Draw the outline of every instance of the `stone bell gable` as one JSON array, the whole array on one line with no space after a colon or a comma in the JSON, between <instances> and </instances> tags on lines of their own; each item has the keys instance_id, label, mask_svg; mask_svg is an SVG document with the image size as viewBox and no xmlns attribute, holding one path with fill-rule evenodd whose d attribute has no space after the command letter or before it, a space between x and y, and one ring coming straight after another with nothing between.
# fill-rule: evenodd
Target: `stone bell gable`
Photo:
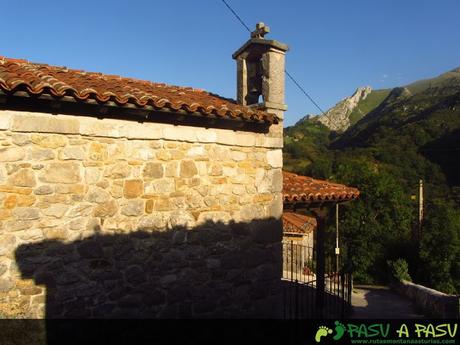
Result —
<instances>
[{"instance_id":1,"label":"stone bell gable","mask_svg":"<svg viewBox=\"0 0 460 345\"><path fill-rule=\"evenodd\" d=\"M260 107L250 107L204 91L94 73L0 57L0 315L7 317L71 318L76 317L278 317L281 269L282 203L282 115Z\"/></svg>"},{"instance_id":2,"label":"stone bell gable","mask_svg":"<svg viewBox=\"0 0 460 345\"><path fill-rule=\"evenodd\" d=\"M260 107L274 113L283 118L283 113L287 108L285 101L285 54L289 49L287 45L275 40L268 40L263 37L270 32L269 27L262 23L257 23L256 30L251 33L251 38L239 49L233 54L233 58L237 61L237 99L240 104L256 107Z\"/></svg>"}]
</instances>

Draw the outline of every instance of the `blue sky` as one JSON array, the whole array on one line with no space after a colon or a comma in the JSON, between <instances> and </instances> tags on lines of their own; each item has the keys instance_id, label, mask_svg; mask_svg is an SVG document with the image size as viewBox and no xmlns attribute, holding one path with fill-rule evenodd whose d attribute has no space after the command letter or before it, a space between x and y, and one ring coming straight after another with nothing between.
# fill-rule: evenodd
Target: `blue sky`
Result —
<instances>
[{"instance_id":1,"label":"blue sky","mask_svg":"<svg viewBox=\"0 0 460 345\"><path fill-rule=\"evenodd\" d=\"M248 39L248 33L219 0L169 1L132 0L128 1L27 1L15 0L2 3L2 25L5 33L0 46L0 55L56 65L204 89L228 97L235 97L235 64L230 55ZM260 20L272 27L269 37L287 43L291 49L287 56L287 69L325 110L360 86L369 85L375 88L386 88L407 84L416 80L431 77L460 66L460 0L425 0L340 0L332 1L288 0L284 1L254 0L227 0L251 28ZM319 112L290 81L286 80L286 101L289 107L285 122L289 126L305 114Z\"/></svg>"}]
</instances>

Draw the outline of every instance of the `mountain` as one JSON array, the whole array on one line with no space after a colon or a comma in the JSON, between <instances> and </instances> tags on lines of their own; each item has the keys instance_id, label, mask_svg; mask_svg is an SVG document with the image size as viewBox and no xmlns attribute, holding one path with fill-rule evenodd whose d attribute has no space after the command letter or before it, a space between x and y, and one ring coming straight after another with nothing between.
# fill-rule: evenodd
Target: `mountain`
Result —
<instances>
[{"instance_id":1,"label":"mountain","mask_svg":"<svg viewBox=\"0 0 460 345\"><path fill-rule=\"evenodd\" d=\"M406 178L411 180L422 177L442 185L440 174L444 175L449 186L460 186L460 162L458 158L460 151L460 68L456 68L437 77L418 81L405 86L386 90L373 90L369 87L360 88L351 96L341 101L322 116L310 117L285 130L285 159L288 167L300 173L311 173L313 168L319 164L328 171L325 161L334 155L355 152L361 152L379 163L392 167L393 171L399 171L399 175L407 174ZM341 133L348 123L348 128Z\"/></svg>"},{"instance_id":2,"label":"mountain","mask_svg":"<svg viewBox=\"0 0 460 345\"><path fill-rule=\"evenodd\" d=\"M411 92L415 93L419 93L424 91L428 89L433 89L437 88L441 90L448 91L446 92L450 94L451 88L457 88L459 83L460 73L460 67L459 67L452 70L442 74L437 77L429 79L420 80L406 86Z\"/></svg>"},{"instance_id":3,"label":"mountain","mask_svg":"<svg viewBox=\"0 0 460 345\"><path fill-rule=\"evenodd\" d=\"M331 130L339 132L343 132L376 107L388 94L391 90L374 90L368 86L360 87L350 96L345 98L339 102L333 107L328 110L323 114L317 116L308 114L297 122L296 125L297 125L305 121L313 120L318 121L323 124Z\"/></svg>"},{"instance_id":4,"label":"mountain","mask_svg":"<svg viewBox=\"0 0 460 345\"><path fill-rule=\"evenodd\" d=\"M455 107L459 97L460 87L460 67L434 78L418 81L403 87L393 88L382 102L359 121L337 141L336 146L345 145L361 146L369 145L373 142L375 138L381 138L380 131L389 127L396 129L404 126L405 128L419 125L421 121L426 121L436 115L438 119L443 116L445 121L452 122L457 122L458 118L454 115L450 117L451 113L459 109ZM439 135L434 134L430 136L440 136L447 130L444 125L438 132Z\"/></svg>"},{"instance_id":5,"label":"mountain","mask_svg":"<svg viewBox=\"0 0 460 345\"><path fill-rule=\"evenodd\" d=\"M443 92L448 93L458 84L458 76L460 68L458 68L441 75L435 78L417 81L401 88L374 90L370 86L360 87L350 96L345 98L321 115L316 116L312 114L307 115L298 121L295 126L303 122L312 120L320 122L333 131L339 132L343 132L374 110L385 100L388 103L393 99L425 92L429 89L435 93L440 94ZM400 92L404 92L404 95L399 95ZM387 98L391 93L391 99Z\"/></svg>"},{"instance_id":6,"label":"mountain","mask_svg":"<svg viewBox=\"0 0 460 345\"><path fill-rule=\"evenodd\" d=\"M360 102L365 100L372 90L369 86L358 88L353 95L344 99L339 102L333 107L327 111L323 114L315 118L318 121L322 123L330 129L332 130L341 132L345 130L349 127L351 123L350 119L350 115L356 108Z\"/></svg>"}]
</instances>

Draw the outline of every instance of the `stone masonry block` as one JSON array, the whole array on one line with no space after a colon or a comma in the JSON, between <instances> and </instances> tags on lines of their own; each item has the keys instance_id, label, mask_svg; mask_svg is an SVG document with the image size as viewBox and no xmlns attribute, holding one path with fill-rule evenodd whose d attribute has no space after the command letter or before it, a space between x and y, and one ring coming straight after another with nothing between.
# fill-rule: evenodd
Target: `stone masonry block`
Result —
<instances>
[{"instance_id":1,"label":"stone masonry block","mask_svg":"<svg viewBox=\"0 0 460 345\"><path fill-rule=\"evenodd\" d=\"M42 181L52 183L60 183L71 184L76 183L80 181L80 168L78 164L73 162L54 162L49 164L39 178Z\"/></svg>"},{"instance_id":2,"label":"stone masonry block","mask_svg":"<svg viewBox=\"0 0 460 345\"><path fill-rule=\"evenodd\" d=\"M124 184L124 188L123 193L126 198L136 198L142 195L143 193L143 181L141 180L126 180Z\"/></svg>"},{"instance_id":3,"label":"stone masonry block","mask_svg":"<svg viewBox=\"0 0 460 345\"><path fill-rule=\"evenodd\" d=\"M21 160L25 157L25 153L24 149L16 147L6 147L8 148L4 148L0 149L0 161L3 162L13 162Z\"/></svg>"},{"instance_id":4,"label":"stone masonry block","mask_svg":"<svg viewBox=\"0 0 460 345\"><path fill-rule=\"evenodd\" d=\"M54 133L71 134L78 134L80 130L80 125L78 120L67 116L65 117L57 117L53 115L45 116L34 116L28 113L26 116L22 115L14 115L12 121L11 129L14 131L29 132Z\"/></svg>"},{"instance_id":5,"label":"stone masonry block","mask_svg":"<svg viewBox=\"0 0 460 345\"><path fill-rule=\"evenodd\" d=\"M12 115L7 113L8 112L0 111L0 130L8 130L10 126L10 122Z\"/></svg>"},{"instance_id":6,"label":"stone masonry block","mask_svg":"<svg viewBox=\"0 0 460 345\"><path fill-rule=\"evenodd\" d=\"M283 160L282 151L281 149L277 150L272 150L267 152L267 160L268 164L274 168L282 168L283 164Z\"/></svg>"}]
</instances>

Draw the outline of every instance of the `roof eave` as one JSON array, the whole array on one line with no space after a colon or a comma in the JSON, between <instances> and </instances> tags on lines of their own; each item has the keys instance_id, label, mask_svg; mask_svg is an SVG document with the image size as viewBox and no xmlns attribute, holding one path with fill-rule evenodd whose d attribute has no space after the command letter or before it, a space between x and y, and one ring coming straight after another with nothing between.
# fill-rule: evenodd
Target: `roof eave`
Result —
<instances>
[{"instance_id":1,"label":"roof eave","mask_svg":"<svg viewBox=\"0 0 460 345\"><path fill-rule=\"evenodd\" d=\"M356 199L358 197L356 197L351 199L333 200L314 200L310 201L298 200L283 200L283 205L285 209L289 209L292 210L305 208L309 209L314 208L318 208L336 205L337 204L342 204L347 203Z\"/></svg>"},{"instance_id":2,"label":"roof eave","mask_svg":"<svg viewBox=\"0 0 460 345\"><path fill-rule=\"evenodd\" d=\"M49 94L31 95L25 91L6 92L0 89L0 105L6 105L9 99L18 98L27 99L31 101L37 101L46 102L53 111L59 110L61 105L67 104L97 107L96 117L101 117L107 113L107 109L129 110L130 114L134 114L138 115L139 119L150 119L150 114L155 113L176 114L180 120L180 116L186 117L202 118L211 122L225 121L235 123L237 127L242 127L246 124L252 124L262 126L269 126L278 123L278 118L273 116L273 122L254 118L248 118L224 116L220 116L213 114L205 114L196 111L192 112L181 109L176 110L168 107L159 108L149 105L145 105L141 107L131 103L121 105L113 101L99 102L95 99L89 98L85 100L78 100L71 96L56 97Z\"/></svg>"}]
</instances>

